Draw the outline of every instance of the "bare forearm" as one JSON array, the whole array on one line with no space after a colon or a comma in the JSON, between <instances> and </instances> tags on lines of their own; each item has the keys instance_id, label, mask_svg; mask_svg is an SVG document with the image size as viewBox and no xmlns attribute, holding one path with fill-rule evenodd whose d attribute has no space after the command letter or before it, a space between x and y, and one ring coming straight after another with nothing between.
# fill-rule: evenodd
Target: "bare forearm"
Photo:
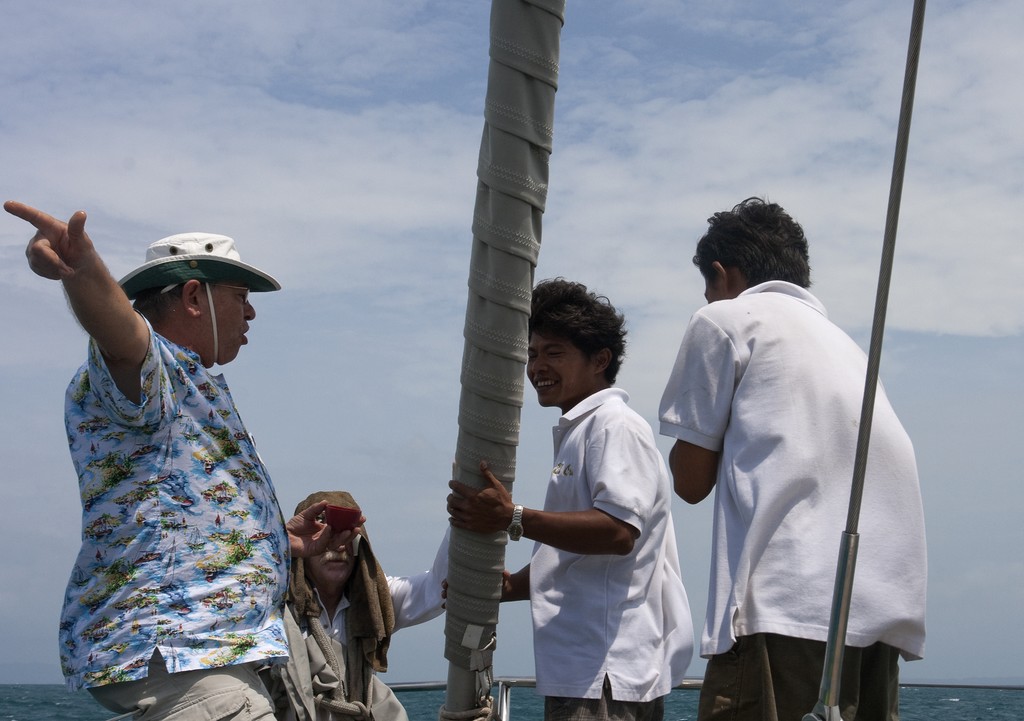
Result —
<instances>
[{"instance_id":1,"label":"bare forearm","mask_svg":"<svg viewBox=\"0 0 1024 721\"><path fill-rule=\"evenodd\" d=\"M524 508L521 524L526 538L570 552L584 554L610 554L623 555L630 552L638 532L634 527L596 508L575 512L551 512ZM453 526L478 533L494 533L509 527L513 519L514 504L509 493L486 467L482 466L488 486L482 489L474 489L458 481L450 481L449 486L453 491L448 497L448 509Z\"/></svg>"},{"instance_id":2,"label":"bare forearm","mask_svg":"<svg viewBox=\"0 0 1024 721\"><path fill-rule=\"evenodd\" d=\"M551 512L532 509L524 509L522 525L525 537L571 553L624 555L631 552L637 533L632 526L597 509L575 512Z\"/></svg>"},{"instance_id":3,"label":"bare forearm","mask_svg":"<svg viewBox=\"0 0 1024 721\"><path fill-rule=\"evenodd\" d=\"M73 313L80 324L98 344L105 357L122 366L121 370L126 372L126 364L136 363L141 367L148 345L148 334L145 324L134 312L126 296L108 271L85 230L86 216L84 211L76 211L66 223L40 210L16 201L4 202L4 210L36 227L36 232L29 241L25 252L29 268L41 277L62 282Z\"/></svg>"},{"instance_id":4,"label":"bare forearm","mask_svg":"<svg viewBox=\"0 0 1024 721\"><path fill-rule=\"evenodd\" d=\"M688 503L693 504L699 503L710 494L716 484L720 454L683 441L677 441L670 451L669 464L673 479L674 490L678 496Z\"/></svg>"},{"instance_id":5,"label":"bare forearm","mask_svg":"<svg viewBox=\"0 0 1024 721\"><path fill-rule=\"evenodd\" d=\"M148 347L148 332L143 321L134 311L129 300L107 269L96 252L88 253L83 263L76 268L74 274L62 281L72 311L83 328L96 342L108 361L141 365Z\"/></svg>"}]
</instances>

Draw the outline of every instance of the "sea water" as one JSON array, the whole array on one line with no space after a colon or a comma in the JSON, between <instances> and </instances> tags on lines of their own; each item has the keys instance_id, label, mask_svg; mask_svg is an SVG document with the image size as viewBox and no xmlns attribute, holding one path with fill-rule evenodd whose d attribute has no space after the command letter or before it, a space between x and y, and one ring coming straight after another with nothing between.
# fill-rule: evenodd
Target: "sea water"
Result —
<instances>
[{"instance_id":1,"label":"sea water","mask_svg":"<svg viewBox=\"0 0 1024 721\"><path fill-rule=\"evenodd\" d=\"M987 721L1021 721L1024 717L1024 688L1004 688L940 686L909 686L901 690L901 720L906 721L966 721L980 719ZM113 717L113 713L98 705L86 691L68 693L61 685L0 685L0 721L105 721ZM412 721L436 721L438 712L446 697L443 690L397 692ZM543 703L532 688L513 688L511 696L511 720L516 721L540 720L543 715ZM696 718L698 691L689 689L674 690L666 702L665 721L689 721Z\"/></svg>"}]
</instances>

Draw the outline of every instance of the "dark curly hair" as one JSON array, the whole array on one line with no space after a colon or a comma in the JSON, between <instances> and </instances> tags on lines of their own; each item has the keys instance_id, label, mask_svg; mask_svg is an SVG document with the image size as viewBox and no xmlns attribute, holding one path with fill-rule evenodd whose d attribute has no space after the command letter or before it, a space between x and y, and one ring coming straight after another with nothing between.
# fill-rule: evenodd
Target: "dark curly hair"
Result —
<instances>
[{"instance_id":1,"label":"dark curly hair","mask_svg":"<svg viewBox=\"0 0 1024 721\"><path fill-rule=\"evenodd\" d=\"M736 267L743 273L750 287L772 280L782 280L807 288L811 286L808 246L802 227L780 206L756 197L751 197L734 206L731 211L718 212L708 219L709 229L699 241L693 261L706 280L715 277L712 265L716 260L724 267Z\"/></svg>"},{"instance_id":2,"label":"dark curly hair","mask_svg":"<svg viewBox=\"0 0 1024 721\"><path fill-rule=\"evenodd\" d=\"M611 351L611 359L604 372L605 378L609 383L614 383L625 355L626 333L624 316L616 310L607 297L598 295L588 290L585 285L559 278L539 282L533 291L529 333L554 336L568 340L589 358L606 347Z\"/></svg>"}]
</instances>

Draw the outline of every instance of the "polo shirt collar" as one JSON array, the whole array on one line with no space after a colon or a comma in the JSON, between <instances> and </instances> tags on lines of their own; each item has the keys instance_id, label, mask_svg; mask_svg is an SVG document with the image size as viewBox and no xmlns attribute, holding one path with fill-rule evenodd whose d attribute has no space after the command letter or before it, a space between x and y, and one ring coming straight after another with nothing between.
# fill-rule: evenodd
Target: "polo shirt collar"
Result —
<instances>
[{"instance_id":1,"label":"polo shirt collar","mask_svg":"<svg viewBox=\"0 0 1024 721\"><path fill-rule=\"evenodd\" d=\"M611 387L597 392L587 397L560 417L559 425L570 425L591 412L609 400L615 398L620 398L624 403L628 403L629 397L628 393L621 388Z\"/></svg>"},{"instance_id":2,"label":"polo shirt collar","mask_svg":"<svg viewBox=\"0 0 1024 721\"><path fill-rule=\"evenodd\" d=\"M828 314L823 304L805 288L789 282L778 280L772 280L751 287L740 293L738 297L760 293L773 292L792 297L817 311L827 318Z\"/></svg>"}]
</instances>

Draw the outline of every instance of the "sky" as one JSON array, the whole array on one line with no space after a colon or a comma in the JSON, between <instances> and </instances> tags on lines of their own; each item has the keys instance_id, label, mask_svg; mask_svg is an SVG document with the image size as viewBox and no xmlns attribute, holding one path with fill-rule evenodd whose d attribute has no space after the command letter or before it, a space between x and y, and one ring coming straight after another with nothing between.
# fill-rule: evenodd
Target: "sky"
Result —
<instances>
[{"instance_id":1,"label":"sky","mask_svg":"<svg viewBox=\"0 0 1024 721\"><path fill-rule=\"evenodd\" d=\"M348 0L140 3L4 2L0 36L0 193L65 218L84 208L89 232L115 278L138 266L150 241L195 229L233 236L245 260L277 276L285 289L253 298L257 314L241 356L223 370L243 418L262 450L286 515L312 490L348 489L362 505L381 565L394 576L427 569L446 527L445 499L454 451L476 167L486 82L489 3L478 0ZM687 320L703 302L703 282L689 259L709 216L755 194L780 203L803 225L810 242L813 288L836 322L866 348L870 335L912 6L911 1L569 0L563 29L549 189L537 279L565 276L608 296L627 316L629 352L618 381L636 409L657 429L657 406ZM928 532L929 578L926 658L903 666L904 681L1024 681L1024 475L1017 454L1024 425L1024 244L1016 217L1024 196L1023 4L1017 0L933 1L927 11L881 368L885 389L916 445ZM6 214L0 220L0 549L0 682L60 683L56 621L80 535L80 506L62 424L64 388L85 356L86 337L69 314L59 287L30 273L23 256L30 226ZM542 506L557 410L540 408L528 387L513 495L526 506ZM683 573L699 636L707 595L712 507L672 502ZM396 635L385 682L444 680L443 618ZM503 604L493 672L506 677L534 675L528 604ZM508 544L506 565L516 570L529 560L530 543ZM704 661L694 659L687 676L700 677Z\"/></svg>"}]
</instances>

